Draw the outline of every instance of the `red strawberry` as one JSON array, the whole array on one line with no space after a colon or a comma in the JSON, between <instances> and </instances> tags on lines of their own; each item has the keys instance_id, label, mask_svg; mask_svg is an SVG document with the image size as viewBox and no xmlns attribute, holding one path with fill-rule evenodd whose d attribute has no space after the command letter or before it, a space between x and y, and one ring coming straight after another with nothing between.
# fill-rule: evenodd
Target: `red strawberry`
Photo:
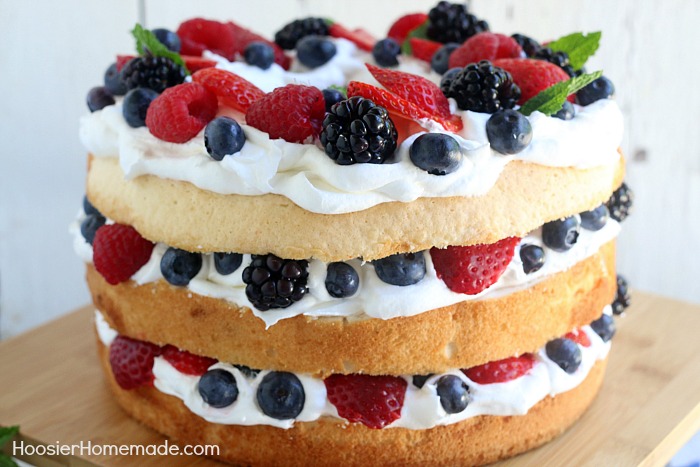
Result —
<instances>
[{"instance_id":1,"label":"red strawberry","mask_svg":"<svg viewBox=\"0 0 700 467\"><path fill-rule=\"evenodd\" d=\"M409 33L426 22L428 19L428 15L424 13L416 13L412 14L408 14L401 17L393 23L388 32L387 37L394 39L400 44L404 42Z\"/></svg>"},{"instance_id":2,"label":"red strawberry","mask_svg":"<svg viewBox=\"0 0 700 467\"><path fill-rule=\"evenodd\" d=\"M121 388L127 390L136 388L142 386L152 385L155 378L152 371L154 361L154 357L160 355L161 351L160 347L154 344L129 338L121 335L116 337L110 346L109 351L109 358L113 374L117 382Z\"/></svg>"},{"instance_id":3,"label":"red strawberry","mask_svg":"<svg viewBox=\"0 0 700 467\"><path fill-rule=\"evenodd\" d=\"M193 81L200 84L212 92L217 95L221 104L245 113L253 102L265 95L265 93L247 80L233 73L217 68L207 68L194 73L192 77Z\"/></svg>"},{"instance_id":4,"label":"red strawberry","mask_svg":"<svg viewBox=\"0 0 700 467\"><path fill-rule=\"evenodd\" d=\"M371 52L376 41L364 31L352 31L338 23L333 23L329 28L329 35L333 37L346 39L354 43L360 49Z\"/></svg>"},{"instance_id":5,"label":"red strawberry","mask_svg":"<svg viewBox=\"0 0 700 467\"><path fill-rule=\"evenodd\" d=\"M187 55L201 56L206 49L230 60L234 60L236 51L236 40L232 31L226 24L216 21L199 18L195 18L183 22L178 28L177 33L181 40L182 45L181 49L181 53Z\"/></svg>"},{"instance_id":6,"label":"red strawberry","mask_svg":"<svg viewBox=\"0 0 700 467\"><path fill-rule=\"evenodd\" d=\"M377 376L356 374L348 375L334 374L324 380L329 401L335 406L340 416L352 422L360 422L370 428L380 429L400 418L406 390L407 382L403 378L391 376Z\"/></svg>"},{"instance_id":7,"label":"red strawberry","mask_svg":"<svg viewBox=\"0 0 700 467\"><path fill-rule=\"evenodd\" d=\"M513 257L515 247L521 239L517 237L509 237L492 244L482 244L470 246L450 246L444 249L432 248L430 252L438 278L442 279L450 290L459 293L474 295L479 293L494 284L503 273Z\"/></svg>"},{"instance_id":8,"label":"red strawberry","mask_svg":"<svg viewBox=\"0 0 700 467\"><path fill-rule=\"evenodd\" d=\"M243 55L246 47L252 42L262 42L272 47L274 51L275 63L281 66L285 69L289 69L291 62L290 58L285 54L283 49L276 44L255 33L232 22L225 23L232 32L234 37L234 54Z\"/></svg>"},{"instance_id":9,"label":"red strawberry","mask_svg":"<svg viewBox=\"0 0 700 467\"><path fill-rule=\"evenodd\" d=\"M521 97L518 103L522 105L528 100L536 95L540 92L561 81L569 80L569 76L559 67L553 64L543 60L527 59L498 59L493 62L494 65L504 69L510 73L514 81L521 89Z\"/></svg>"},{"instance_id":10,"label":"red strawberry","mask_svg":"<svg viewBox=\"0 0 700 467\"><path fill-rule=\"evenodd\" d=\"M473 36L468 39L449 56L449 68L459 67L463 67L471 63L476 63L482 60L487 60L491 61L501 58L519 58L525 56L523 51L519 44L511 37L499 34L488 32L483 32Z\"/></svg>"},{"instance_id":11,"label":"red strawberry","mask_svg":"<svg viewBox=\"0 0 700 467\"><path fill-rule=\"evenodd\" d=\"M150 104L146 117L146 124L151 134L162 140L173 143L185 143L195 136L215 117L218 107L216 95L200 84L192 82L193 83L184 83L167 89Z\"/></svg>"},{"instance_id":12,"label":"red strawberry","mask_svg":"<svg viewBox=\"0 0 700 467\"><path fill-rule=\"evenodd\" d=\"M178 348L172 345L166 345L162 350L162 357L166 360L175 368L182 373L195 376L200 376L204 374L209 367L217 363L217 360L212 358L195 355L187 351L178 349Z\"/></svg>"},{"instance_id":13,"label":"red strawberry","mask_svg":"<svg viewBox=\"0 0 700 467\"><path fill-rule=\"evenodd\" d=\"M473 381L479 384L487 384L507 382L515 379L528 373L534 365L535 361L533 354L526 353L518 357L512 357L501 360L491 362L464 370L462 370L465 375Z\"/></svg>"},{"instance_id":14,"label":"red strawberry","mask_svg":"<svg viewBox=\"0 0 700 467\"><path fill-rule=\"evenodd\" d=\"M105 279L109 284L114 285L126 281L144 265L149 261L154 245L153 243L145 239L131 226L119 224L111 224L100 227L96 232L93 243L93 262L96 269Z\"/></svg>"},{"instance_id":15,"label":"red strawberry","mask_svg":"<svg viewBox=\"0 0 700 467\"><path fill-rule=\"evenodd\" d=\"M584 347L590 347L591 342L587 334L582 330L578 328L566 334L564 337L571 340Z\"/></svg>"},{"instance_id":16,"label":"red strawberry","mask_svg":"<svg viewBox=\"0 0 700 467\"><path fill-rule=\"evenodd\" d=\"M215 61L196 56L186 55L182 55L181 57L185 63L187 69L192 73L201 69L213 67L217 64ZM116 60L117 70L120 71L131 59L136 58L136 56L130 55L118 55Z\"/></svg>"},{"instance_id":17,"label":"red strawberry","mask_svg":"<svg viewBox=\"0 0 700 467\"><path fill-rule=\"evenodd\" d=\"M441 43L419 38L410 38L409 42L411 47L412 53L413 56L419 59L430 63L434 53L445 44Z\"/></svg>"},{"instance_id":18,"label":"red strawberry","mask_svg":"<svg viewBox=\"0 0 700 467\"><path fill-rule=\"evenodd\" d=\"M254 102L249 108L246 114L246 124L268 133L271 139L283 139L289 142L302 143L309 138L317 136L321 130L322 121L325 115L325 102L322 92L316 87L291 84L277 89Z\"/></svg>"}]
</instances>

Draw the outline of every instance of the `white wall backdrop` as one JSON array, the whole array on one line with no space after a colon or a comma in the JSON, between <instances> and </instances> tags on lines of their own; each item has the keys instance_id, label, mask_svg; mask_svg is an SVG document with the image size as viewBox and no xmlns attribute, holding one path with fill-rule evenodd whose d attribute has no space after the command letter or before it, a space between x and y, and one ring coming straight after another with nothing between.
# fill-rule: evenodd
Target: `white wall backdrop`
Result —
<instances>
[{"instance_id":1,"label":"white wall backdrop","mask_svg":"<svg viewBox=\"0 0 700 467\"><path fill-rule=\"evenodd\" d=\"M385 34L391 20L406 12L427 11L437 0L324 0L199 0L146 0L143 10L137 0L24 0L0 0L0 192L0 337L8 337L89 302L83 279L83 266L73 253L67 226L77 211L84 189L85 155L77 137L79 116L87 111L84 98L89 88L100 83L104 71L118 53L132 53L133 43L128 32L142 12L148 27L176 27L184 19L198 15L218 19L232 19L269 37L289 20L307 15L329 16L350 26L362 26L379 37ZM700 303L700 208L700 146L697 142L700 119L700 94L697 89L700 72L700 41L695 27L700 21L698 0L569 0L473 0L472 11L489 21L494 31L507 33L522 32L544 41L574 31L603 30L603 44L588 69L602 68L617 86L617 98L627 118L623 148L629 160L627 180L637 194L634 215L626 221L619 243L619 268L634 287Z\"/></svg>"}]
</instances>

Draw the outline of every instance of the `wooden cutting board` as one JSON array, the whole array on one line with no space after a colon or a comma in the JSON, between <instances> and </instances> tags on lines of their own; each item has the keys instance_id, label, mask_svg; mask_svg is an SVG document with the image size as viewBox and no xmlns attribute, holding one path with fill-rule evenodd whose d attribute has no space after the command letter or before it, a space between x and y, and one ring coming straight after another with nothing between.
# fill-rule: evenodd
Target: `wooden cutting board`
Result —
<instances>
[{"instance_id":1,"label":"wooden cutting board","mask_svg":"<svg viewBox=\"0 0 700 467\"><path fill-rule=\"evenodd\" d=\"M617 320L618 332L614 340L606 377L601 393L580 421L562 436L538 449L499 464L503 466L609 466L663 466L672 456L700 427L700 307L638 292L626 316ZM21 441L34 444L78 444L89 440L94 444L139 445L164 444L165 438L127 417L112 399L101 373L95 352L91 307L86 307L23 335L0 343L0 425L21 425ZM213 461L197 457L62 456L38 458L22 458L38 466L125 466L129 465L208 466L222 465Z\"/></svg>"}]
</instances>

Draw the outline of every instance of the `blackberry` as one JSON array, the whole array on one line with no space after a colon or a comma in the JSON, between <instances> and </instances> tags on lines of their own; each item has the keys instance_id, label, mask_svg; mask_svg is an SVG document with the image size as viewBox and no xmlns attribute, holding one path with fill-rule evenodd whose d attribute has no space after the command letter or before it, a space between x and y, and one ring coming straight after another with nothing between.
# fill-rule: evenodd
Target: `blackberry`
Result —
<instances>
[{"instance_id":1,"label":"blackberry","mask_svg":"<svg viewBox=\"0 0 700 467\"><path fill-rule=\"evenodd\" d=\"M551 48L543 47L538 50L534 55L533 58L549 62L561 68L571 77L577 76L573 67L571 66L568 54L566 52L560 51L554 52Z\"/></svg>"},{"instance_id":2,"label":"blackberry","mask_svg":"<svg viewBox=\"0 0 700 467\"><path fill-rule=\"evenodd\" d=\"M329 27L325 20L321 18L308 17L303 19L297 20L287 24L275 34L275 42L282 48L286 50L291 50L295 48L298 41L302 38L309 35L329 36Z\"/></svg>"},{"instance_id":3,"label":"blackberry","mask_svg":"<svg viewBox=\"0 0 700 467\"><path fill-rule=\"evenodd\" d=\"M282 259L272 254L265 255L252 255L252 261L249 266L245 268L242 274L243 281L247 284L246 295L253 305L260 311L266 311L273 308L285 308L302 299L308 291L307 285L308 273L307 268L309 263L305 260L294 260Z\"/></svg>"},{"instance_id":4,"label":"blackberry","mask_svg":"<svg viewBox=\"0 0 700 467\"><path fill-rule=\"evenodd\" d=\"M541 49L541 45L535 40L529 37L522 34L516 33L511 36L521 47L527 56L528 57L533 57Z\"/></svg>"},{"instance_id":5,"label":"blackberry","mask_svg":"<svg viewBox=\"0 0 700 467\"><path fill-rule=\"evenodd\" d=\"M616 315L620 315L629 307L631 303L631 299L628 288L628 284L625 278L618 274L617 277L617 290L615 300L611 303L613 314Z\"/></svg>"},{"instance_id":6,"label":"blackberry","mask_svg":"<svg viewBox=\"0 0 700 467\"><path fill-rule=\"evenodd\" d=\"M440 1L436 6L429 11L429 21L427 31L427 37L432 40L437 42L446 43L454 42L460 44L470 37L481 32L489 31L489 26L487 22L479 19L468 12L465 4L456 4L445 1Z\"/></svg>"},{"instance_id":7,"label":"blackberry","mask_svg":"<svg viewBox=\"0 0 700 467\"><path fill-rule=\"evenodd\" d=\"M630 214L634 198L634 193L624 182L612 195L606 204L610 213L610 217L620 222L626 219Z\"/></svg>"},{"instance_id":8,"label":"blackberry","mask_svg":"<svg viewBox=\"0 0 700 467\"><path fill-rule=\"evenodd\" d=\"M139 88L148 88L160 93L168 88L184 82L186 75L184 68L176 64L168 58L162 57L145 56L134 58L125 65L121 72L121 79L128 90Z\"/></svg>"},{"instance_id":9,"label":"blackberry","mask_svg":"<svg viewBox=\"0 0 700 467\"><path fill-rule=\"evenodd\" d=\"M488 61L483 60L478 63L469 64L450 79L442 79L441 88L446 96L455 99L459 109L492 114L501 109L512 109L520 97L521 93L520 89L514 82L510 73L498 67L494 66Z\"/></svg>"},{"instance_id":10,"label":"blackberry","mask_svg":"<svg viewBox=\"0 0 700 467\"><path fill-rule=\"evenodd\" d=\"M357 96L336 103L326 115L323 124L320 140L324 147L326 154L339 165L350 165L356 163L369 163L380 164L392 156L397 146L398 133L387 111L370 100Z\"/></svg>"}]
</instances>

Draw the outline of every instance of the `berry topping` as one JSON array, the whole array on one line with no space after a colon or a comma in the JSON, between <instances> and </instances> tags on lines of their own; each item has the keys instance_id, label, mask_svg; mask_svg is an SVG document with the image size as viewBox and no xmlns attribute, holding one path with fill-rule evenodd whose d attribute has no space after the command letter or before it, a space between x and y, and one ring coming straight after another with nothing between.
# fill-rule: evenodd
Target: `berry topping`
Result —
<instances>
[{"instance_id":1,"label":"berry topping","mask_svg":"<svg viewBox=\"0 0 700 467\"><path fill-rule=\"evenodd\" d=\"M521 94L517 104L521 105L540 92L561 81L569 80L569 76L562 69L555 65L545 61L532 59L499 59L494 61L494 65L503 69L510 73L514 82L520 88Z\"/></svg>"},{"instance_id":2,"label":"berry topping","mask_svg":"<svg viewBox=\"0 0 700 467\"><path fill-rule=\"evenodd\" d=\"M594 332L605 342L610 341L615 334L616 330L616 326L613 318L609 315L603 314L600 318L592 322L590 325Z\"/></svg>"},{"instance_id":3,"label":"berry topping","mask_svg":"<svg viewBox=\"0 0 700 467\"><path fill-rule=\"evenodd\" d=\"M490 30L487 22L480 20L473 15L468 13L466 6L462 4L451 3L446 1L440 1L436 6L429 11L429 21L427 31L427 37L432 40L444 43L453 42L462 43L470 37L481 32Z\"/></svg>"},{"instance_id":4,"label":"berry topping","mask_svg":"<svg viewBox=\"0 0 700 467\"><path fill-rule=\"evenodd\" d=\"M332 88L327 88L322 91L325 103L326 112L330 112L333 105L343 100L348 99L340 90Z\"/></svg>"},{"instance_id":5,"label":"berry topping","mask_svg":"<svg viewBox=\"0 0 700 467\"><path fill-rule=\"evenodd\" d=\"M329 35L333 37L346 39L354 43L359 48L367 52L371 52L376 41L365 31L360 29L350 30L338 23L333 23L329 28Z\"/></svg>"},{"instance_id":6,"label":"berry topping","mask_svg":"<svg viewBox=\"0 0 700 467\"><path fill-rule=\"evenodd\" d=\"M516 33L511 36L518 44L522 48L525 53L527 57L533 57L537 51L542 47L536 40L522 34Z\"/></svg>"},{"instance_id":7,"label":"berry topping","mask_svg":"<svg viewBox=\"0 0 700 467\"><path fill-rule=\"evenodd\" d=\"M121 79L128 90L139 88L148 88L160 93L166 89L179 84L183 83L186 75L184 68L176 64L171 60L165 57L144 56L135 58L128 62L121 71Z\"/></svg>"},{"instance_id":8,"label":"berry topping","mask_svg":"<svg viewBox=\"0 0 700 467\"><path fill-rule=\"evenodd\" d=\"M107 106L115 104L115 100L111 93L104 87L93 87L87 94L86 102L90 112L94 112L102 109Z\"/></svg>"},{"instance_id":9,"label":"berry topping","mask_svg":"<svg viewBox=\"0 0 700 467\"><path fill-rule=\"evenodd\" d=\"M502 154L515 154L524 150L531 143L533 132L532 127L527 117L517 111L510 109L496 111L488 120L485 127L487 136L491 147L496 151Z\"/></svg>"},{"instance_id":10,"label":"berry topping","mask_svg":"<svg viewBox=\"0 0 700 467\"><path fill-rule=\"evenodd\" d=\"M223 116L214 119L206 126L204 134L204 141L207 151L212 158L219 161L223 159L224 156L234 154L240 151L245 143L246 139L245 135L239 124L231 118Z\"/></svg>"},{"instance_id":11,"label":"berry topping","mask_svg":"<svg viewBox=\"0 0 700 467\"><path fill-rule=\"evenodd\" d=\"M534 54L533 58L546 61L559 67L567 73L567 75L571 77L576 76L576 73L570 63L568 53L561 51L554 51L548 47L542 47Z\"/></svg>"},{"instance_id":12,"label":"berry topping","mask_svg":"<svg viewBox=\"0 0 700 467\"><path fill-rule=\"evenodd\" d=\"M259 406L263 413L272 418L280 420L291 419L295 418L303 409L305 401L305 394L303 385L297 376L292 373L286 372L271 372L264 376L258 387L256 398Z\"/></svg>"},{"instance_id":13,"label":"berry topping","mask_svg":"<svg viewBox=\"0 0 700 467\"><path fill-rule=\"evenodd\" d=\"M119 224L110 224L99 228L94 236L93 247L93 260L95 268L105 279L109 284L114 285L126 281L144 265L148 262L154 247L153 243L145 239L131 226Z\"/></svg>"},{"instance_id":14,"label":"berry topping","mask_svg":"<svg viewBox=\"0 0 700 467\"><path fill-rule=\"evenodd\" d=\"M586 106L599 100L611 98L614 96L615 89L613 84L609 79L604 76L602 76L580 90L576 94L577 103L583 106Z\"/></svg>"},{"instance_id":15,"label":"berry topping","mask_svg":"<svg viewBox=\"0 0 700 467\"><path fill-rule=\"evenodd\" d=\"M274 49L266 43L255 41L247 45L244 51L244 59L247 64L266 70L274 63Z\"/></svg>"},{"instance_id":16,"label":"berry topping","mask_svg":"<svg viewBox=\"0 0 700 467\"><path fill-rule=\"evenodd\" d=\"M558 338L548 342L545 347L546 354L548 358L568 374L573 374L580 366L582 358L581 350L575 342L567 338Z\"/></svg>"},{"instance_id":17,"label":"berry topping","mask_svg":"<svg viewBox=\"0 0 700 467\"><path fill-rule=\"evenodd\" d=\"M253 305L259 310L264 311L274 308L285 308L302 299L308 291L307 284L308 273L307 268L309 263L305 260L295 260L283 259L271 254L266 255L253 255L251 264L244 269L242 276L243 281L247 284L246 295Z\"/></svg>"},{"instance_id":18,"label":"berry topping","mask_svg":"<svg viewBox=\"0 0 700 467\"><path fill-rule=\"evenodd\" d=\"M492 244L483 244L468 246L450 246L444 249L432 248L430 252L438 278L442 279L451 291L472 295L478 294L495 283L505 270L513 257L515 247L521 240L517 237L509 237Z\"/></svg>"},{"instance_id":19,"label":"berry topping","mask_svg":"<svg viewBox=\"0 0 700 467\"><path fill-rule=\"evenodd\" d=\"M337 50L335 44L329 40L320 36L313 35L302 38L297 44L297 58L302 64L310 68L317 68L329 62L336 54Z\"/></svg>"},{"instance_id":20,"label":"berry topping","mask_svg":"<svg viewBox=\"0 0 700 467\"><path fill-rule=\"evenodd\" d=\"M442 46L432 55L431 60L431 67L436 73L443 74L448 71L449 67L449 59L451 55L460 45L456 43L447 43Z\"/></svg>"},{"instance_id":21,"label":"berry topping","mask_svg":"<svg viewBox=\"0 0 700 467\"><path fill-rule=\"evenodd\" d=\"M619 222L624 221L630 214L634 198L634 193L624 182L622 185L614 192L606 203L608 209L610 214L610 217Z\"/></svg>"},{"instance_id":22,"label":"berry topping","mask_svg":"<svg viewBox=\"0 0 700 467\"><path fill-rule=\"evenodd\" d=\"M401 45L393 39L387 38L376 42L372 50L373 57L377 64L383 67L390 67L399 66L398 57L401 53Z\"/></svg>"},{"instance_id":23,"label":"berry topping","mask_svg":"<svg viewBox=\"0 0 700 467\"><path fill-rule=\"evenodd\" d=\"M575 114L575 109L572 103L567 100L562 104L561 109L551 116L562 120L570 120L574 118Z\"/></svg>"},{"instance_id":24,"label":"berry topping","mask_svg":"<svg viewBox=\"0 0 700 467\"><path fill-rule=\"evenodd\" d=\"M377 429L383 428L396 420L400 418L407 386L407 382L402 378L393 376L378 376L359 374L344 375L334 374L324 380L329 401L335 406L340 416L352 422L359 422L370 428Z\"/></svg>"},{"instance_id":25,"label":"berry topping","mask_svg":"<svg viewBox=\"0 0 700 467\"><path fill-rule=\"evenodd\" d=\"M147 112L151 104L160 94L148 88L136 88L127 93L123 101L122 108L122 112L127 124L135 128L142 127L146 125Z\"/></svg>"},{"instance_id":26,"label":"berry topping","mask_svg":"<svg viewBox=\"0 0 700 467\"><path fill-rule=\"evenodd\" d=\"M237 365L232 365L241 372L244 376L245 377L249 379L253 379L259 374L261 370L257 369L253 369L247 366L243 365L235 364Z\"/></svg>"},{"instance_id":27,"label":"berry topping","mask_svg":"<svg viewBox=\"0 0 700 467\"><path fill-rule=\"evenodd\" d=\"M210 370L203 374L197 385L197 389L204 402L214 408L222 408L232 405L238 398L239 392L234 375L228 371L219 368Z\"/></svg>"},{"instance_id":28,"label":"berry topping","mask_svg":"<svg viewBox=\"0 0 700 467\"><path fill-rule=\"evenodd\" d=\"M327 155L339 165L348 165L356 163L369 163L380 164L391 157L396 149L397 145L398 134L393 122L384 108L377 105L371 100L360 97L352 97L334 105L326 115L322 125L323 129L320 135L320 140Z\"/></svg>"},{"instance_id":29,"label":"berry topping","mask_svg":"<svg viewBox=\"0 0 700 467\"><path fill-rule=\"evenodd\" d=\"M94 207L87 197L88 196L84 196L83 199L83 210L86 215L98 215L102 216L98 209Z\"/></svg>"},{"instance_id":30,"label":"berry topping","mask_svg":"<svg viewBox=\"0 0 700 467\"><path fill-rule=\"evenodd\" d=\"M155 356L161 355L161 348L154 344L119 335L115 339L110 346L109 351L109 358L112 371L116 381L121 388L127 390L136 388L142 386L153 385L154 377L152 370Z\"/></svg>"},{"instance_id":31,"label":"berry topping","mask_svg":"<svg viewBox=\"0 0 700 467\"><path fill-rule=\"evenodd\" d=\"M222 253L220 252L213 255L215 268L218 273L222 275L228 275L236 271L240 267L242 263L243 255L236 253Z\"/></svg>"},{"instance_id":32,"label":"berry topping","mask_svg":"<svg viewBox=\"0 0 700 467\"><path fill-rule=\"evenodd\" d=\"M463 373L471 380L479 384L485 384L500 383L510 381L527 374L531 369L535 362L534 355L527 353L517 357L513 357L491 362L463 370Z\"/></svg>"},{"instance_id":33,"label":"berry topping","mask_svg":"<svg viewBox=\"0 0 700 467\"><path fill-rule=\"evenodd\" d=\"M575 329L572 331L567 333L564 337L573 341L583 347L590 347L591 343L589 338L587 334L583 330L579 329Z\"/></svg>"},{"instance_id":34,"label":"berry topping","mask_svg":"<svg viewBox=\"0 0 700 467\"><path fill-rule=\"evenodd\" d=\"M297 47L297 42L301 39L310 35L325 36L329 36L329 29L327 21L322 18L310 17L293 21L287 24L275 34L274 40L282 49L291 50Z\"/></svg>"},{"instance_id":35,"label":"berry topping","mask_svg":"<svg viewBox=\"0 0 700 467\"><path fill-rule=\"evenodd\" d=\"M236 48L235 39L233 32L226 24L215 21L199 18L195 18L184 22L178 28L177 33L181 40L181 53L186 55L201 56L203 51L207 50L231 60L235 59Z\"/></svg>"},{"instance_id":36,"label":"berry topping","mask_svg":"<svg viewBox=\"0 0 700 467\"><path fill-rule=\"evenodd\" d=\"M444 78L441 87L445 95L455 99L460 109L484 113L493 113L499 110L513 108L521 95L520 88L516 85L508 72L486 61L468 65L448 79Z\"/></svg>"},{"instance_id":37,"label":"berry topping","mask_svg":"<svg viewBox=\"0 0 700 467\"><path fill-rule=\"evenodd\" d=\"M80 229L82 235L88 244L93 245L95 235L97 230L104 225L105 225L106 219L98 213L99 214L95 214L87 215L81 224Z\"/></svg>"},{"instance_id":38,"label":"berry topping","mask_svg":"<svg viewBox=\"0 0 700 467\"><path fill-rule=\"evenodd\" d=\"M545 254L544 249L537 245L531 244L525 244L520 247L520 258L523 265L523 269L526 274L530 274L536 272L544 265L545 259Z\"/></svg>"},{"instance_id":39,"label":"berry topping","mask_svg":"<svg viewBox=\"0 0 700 467\"><path fill-rule=\"evenodd\" d=\"M402 44L405 40L410 32L422 25L427 21L428 15L424 13L415 13L413 14L408 14L401 17L393 23L388 32L387 37L394 39L397 43Z\"/></svg>"},{"instance_id":40,"label":"berry topping","mask_svg":"<svg viewBox=\"0 0 700 467\"><path fill-rule=\"evenodd\" d=\"M328 265L327 269L327 273L325 281L325 286L328 292L332 297L341 298L352 296L357 292L359 285L359 276L356 270L350 264L343 262L333 262Z\"/></svg>"},{"instance_id":41,"label":"berry topping","mask_svg":"<svg viewBox=\"0 0 700 467\"><path fill-rule=\"evenodd\" d=\"M434 55L443 45L442 43L432 41L415 37L416 38L411 37L409 41L412 55L416 58L424 61L430 63Z\"/></svg>"},{"instance_id":42,"label":"berry topping","mask_svg":"<svg viewBox=\"0 0 700 467\"><path fill-rule=\"evenodd\" d=\"M227 71L215 68L207 68L194 73L192 77L194 82L198 83L208 89L216 95L222 104L231 108L245 113L249 108L253 102L265 96L265 93L253 84L241 77Z\"/></svg>"},{"instance_id":43,"label":"berry topping","mask_svg":"<svg viewBox=\"0 0 700 467\"><path fill-rule=\"evenodd\" d=\"M153 101L148 110L146 118L146 123L151 134L162 140L173 143L185 143L198 134L215 116L218 108L216 96L205 87L196 82L183 84L167 89Z\"/></svg>"},{"instance_id":44,"label":"berry topping","mask_svg":"<svg viewBox=\"0 0 700 467\"><path fill-rule=\"evenodd\" d=\"M434 375L432 374L427 374L425 375L414 375L412 378L412 384L416 387L420 389L422 389L425 384L430 377Z\"/></svg>"},{"instance_id":45,"label":"berry topping","mask_svg":"<svg viewBox=\"0 0 700 467\"><path fill-rule=\"evenodd\" d=\"M162 350L162 357L181 373L196 376L200 376L204 374L209 367L217 363L217 360L212 358L195 355L187 351L178 349L178 348L172 345L166 345Z\"/></svg>"},{"instance_id":46,"label":"berry topping","mask_svg":"<svg viewBox=\"0 0 700 467\"><path fill-rule=\"evenodd\" d=\"M190 252L172 247L170 247L162 256L160 264L160 269L163 276L168 283L177 286L185 286L200 272L202 265L202 259L201 254Z\"/></svg>"},{"instance_id":47,"label":"berry topping","mask_svg":"<svg viewBox=\"0 0 700 467\"><path fill-rule=\"evenodd\" d=\"M459 413L465 410L470 401L469 388L465 382L457 376L453 375L447 375L440 378L436 384L436 389L442 408L449 414Z\"/></svg>"},{"instance_id":48,"label":"berry topping","mask_svg":"<svg viewBox=\"0 0 700 467\"><path fill-rule=\"evenodd\" d=\"M562 252L569 250L576 244L580 233L580 222L576 216L571 216L566 218L549 222L543 225L542 230L542 239L544 244L555 251Z\"/></svg>"},{"instance_id":49,"label":"berry topping","mask_svg":"<svg viewBox=\"0 0 700 467\"><path fill-rule=\"evenodd\" d=\"M497 34L489 32L483 32L473 36L468 39L450 55L449 62L449 67L463 67L472 63L477 63L483 60L491 61L502 58L519 58L523 57L524 53L522 49L515 40L502 34Z\"/></svg>"},{"instance_id":50,"label":"berry topping","mask_svg":"<svg viewBox=\"0 0 700 467\"><path fill-rule=\"evenodd\" d=\"M628 288L628 284L626 280L623 276L618 274L617 277L617 287L616 296L612 304L611 303L613 314L617 315L621 315L630 305L631 301L631 297Z\"/></svg>"},{"instance_id":51,"label":"berry topping","mask_svg":"<svg viewBox=\"0 0 700 467\"><path fill-rule=\"evenodd\" d=\"M584 229L592 231L597 231L603 228L606 224L609 217L609 212L606 204L602 204L592 210L580 213L581 225Z\"/></svg>"},{"instance_id":52,"label":"berry topping","mask_svg":"<svg viewBox=\"0 0 700 467\"><path fill-rule=\"evenodd\" d=\"M192 73L201 69L214 67L216 65L216 61L197 56L187 55L181 55L181 57L184 62L187 69ZM137 57L130 55L117 55L116 67L118 71L121 71L127 63Z\"/></svg>"},{"instance_id":53,"label":"berry topping","mask_svg":"<svg viewBox=\"0 0 700 467\"><path fill-rule=\"evenodd\" d=\"M228 60L234 60L236 55L243 55L245 48L252 42L264 42L273 48L275 53L275 63L276 63L286 70L289 69L291 61L289 57L285 54L283 49L276 44L255 33L232 22L229 22L225 25L233 32L234 46L234 56Z\"/></svg>"},{"instance_id":54,"label":"berry topping","mask_svg":"<svg viewBox=\"0 0 700 467\"><path fill-rule=\"evenodd\" d=\"M151 31L159 42L166 46L166 48L174 52L179 53L181 49L181 42L179 36L174 32L164 28L158 28Z\"/></svg>"},{"instance_id":55,"label":"berry topping","mask_svg":"<svg viewBox=\"0 0 700 467\"><path fill-rule=\"evenodd\" d=\"M109 93L115 96L120 96L126 94L127 90L125 85L121 80L121 76L116 63L112 63L105 72L104 79L104 85Z\"/></svg>"},{"instance_id":56,"label":"berry topping","mask_svg":"<svg viewBox=\"0 0 700 467\"><path fill-rule=\"evenodd\" d=\"M322 92L316 87L291 84L278 88L252 103L246 114L247 124L269 134L271 139L283 139L288 142L302 143L312 138L320 133L322 120L325 114L325 104Z\"/></svg>"},{"instance_id":57,"label":"berry topping","mask_svg":"<svg viewBox=\"0 0 700 467\"><path fill-rule=\"evenodd\" d=\"M460 166L462 159L462 153L459 143L450 135L438 133L425 133L417 138L411 145L409 151L409 155L412 162L418 167L433 175L445 175L456 171Z\"/></svg>"},{"instance_id":58,"label":"berry topping","mask_svg":"<svg viewBox=\"0 0 700 467\"><path fill-rule=\"evenodd\" d=\"M400 286L407 286L415 284L421 281L424 277L426 273L426 267L424 253L423 251L414 253L397 254L376 260L372 261L376 273L380 280L391 285Z\"/></svg>"}]
</instances>

